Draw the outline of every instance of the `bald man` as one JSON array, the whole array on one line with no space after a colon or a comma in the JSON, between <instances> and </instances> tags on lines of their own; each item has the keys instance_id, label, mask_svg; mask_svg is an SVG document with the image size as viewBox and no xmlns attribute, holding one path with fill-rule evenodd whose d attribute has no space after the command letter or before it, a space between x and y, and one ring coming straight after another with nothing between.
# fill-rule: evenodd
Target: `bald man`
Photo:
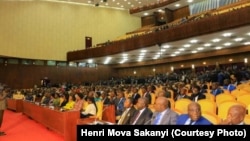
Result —
<instances>
[{"instance_id":1,"label":"bald man","mask_svg":"<svg viewBox=\"0 0 250 141\"><path fill-rule=\"evenodd\" d=\"M212 123L204 117L202 116L201 109L201 105L200 107L199 103L195 102L191 102L188 106L188 114L183 114L178 117L177 121L177 125L212 125Z\"/></svg>"},{"instance_id":2,"label":"bald man","mask_svg":"<svg viewBox=\"0 0 250 141\"><path fill-rule=\"evenodd\" d=\"M161 96L157 98L155 104L155 110L151 119L151 120L150 124L153 125L176 125L176 121L178 116L178 114L170 109L170 105L169 105L170 103L166 97L165 96Z\"/></svg>"},{"instance_id":3,"label":"bald man","mask_svg":"<svg viewBox=\"0 0 250 141\"><path fill-rule=\"evenodd\" d=\"M246 108L244 106L240 105L233 105L229 108L228 112L227 117L225 120L221 120L223 121L219 124L226 125L244 125L244 120L246 113Z\"/></svg>"}]
</instances>

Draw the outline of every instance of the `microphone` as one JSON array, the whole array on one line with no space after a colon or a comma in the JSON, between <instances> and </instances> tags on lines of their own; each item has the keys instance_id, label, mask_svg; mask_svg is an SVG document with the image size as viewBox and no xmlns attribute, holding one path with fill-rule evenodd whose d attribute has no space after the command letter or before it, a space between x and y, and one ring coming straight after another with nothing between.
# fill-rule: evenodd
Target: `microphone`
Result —
<instances>
[{"instance_id":1,"label":"microphone","mask_svg":"<svg viewBox=\"0 0 250 141\"><path fill-rule=\"evenodd\" d=\"M96 113L96 116L94 121L94 125L103 125L104 123L96 120L100 117L98 117L98 113ZM102 115L105 110L108 109L109 106L106 106L102 109L101 114Z\"/></svg>"},{"instance_id":2,"label":"microphone","mask_svg":"<svg viewBox=\"0 0 250 141\"><path fill-rule=\"evenodd\" d=\"M145 123L144 125L151 125L151 121L152 121L156 118L155 114L153 117L152 115L152 118L146 122Z\"/></svg>"}]
</instances>

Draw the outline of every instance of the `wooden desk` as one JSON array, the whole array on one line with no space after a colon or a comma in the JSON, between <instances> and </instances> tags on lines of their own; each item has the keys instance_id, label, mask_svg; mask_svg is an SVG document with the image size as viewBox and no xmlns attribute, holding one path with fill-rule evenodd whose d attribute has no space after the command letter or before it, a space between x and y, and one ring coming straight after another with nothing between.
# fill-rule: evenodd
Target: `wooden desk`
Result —
<instances>
[{"instance_id":1,"label":"wooden desk","mask_svg":"<svg viewBox=\"0 0 250 141\"><path fill-rule=\"evenodd\" d=\"M72 111L62 112L58 110L54 110L50 109L47 107L40 106L30 102L24 101L23 102L23 113L25 114L34 120L44 125L48 128L64 136L64 140L67 141L76 141L76 132L77 118L78 120L80 116L80 112L78 111Z\"/></svg>"},{"instance_id":2,"label":"wooden desk","mask_svg":"<svg viewBox=\"0 0 250 141\"><path fill-rule=\"evenodd\" d=\"M115 114L115 106L113 105L105 105L104 108L106 110L103 111L102 120L107 121L112 123L116 123Z\"/></svg>"},{"instance_id":3,"label":"wooden desk","mask_svg":"<svg viewBox=\"0 0 250 141\"><path fill-rule=\"evenodd\" d=\"M22 112L23 108L23 106L22 101L24 100L18 99L7 99L7 107L8 109L13 110L17 112Z\"/></svg>"}]
</instances>

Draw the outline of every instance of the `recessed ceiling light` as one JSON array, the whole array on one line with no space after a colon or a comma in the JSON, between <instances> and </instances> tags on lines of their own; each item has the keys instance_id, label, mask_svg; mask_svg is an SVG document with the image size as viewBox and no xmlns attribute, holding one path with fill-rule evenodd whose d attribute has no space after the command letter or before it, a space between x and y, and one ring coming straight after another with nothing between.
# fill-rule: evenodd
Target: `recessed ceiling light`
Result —
<instances>
[{"instance_id":1,"label":"recessed ceiling light","mask_svg":"<svg viewBox=\"0 0 250 141\"><path fill-rule=\"evenodd\" d=\"M203 50L205 48L202 47L198 47L197 50Z\"/></svg>"},{"instance_id":2,"label":"recessed ceiling light","mask_svg":"<svg viewBox=\"0 0 250 141\"><path fill-rule=\"evenodd\" d=\"M199 41L195 39L193 40L191 40L190 43L197 43Z\"/></svg>"},{"instance_id":3,"label":"recessed ceiling light","mask_svg":"<svg viewBox=\"0 0 250 141\"><path fill-rule=\"evenodd\" d=\"M224 33L223 36L225 37L229 37L233 34L231 33Z\"/></svg>"},{"instance_id":4,"label":"recessed ceiling light","mask_svg":"<svg viewBox=\"0 0 250 141\"><path fill-rule=\"evenodd\" d=\"M184 47L187 48L191 46L190 44L185 44Z\"/></svg>"},{"instance_id":5,"label":"recessed ceiling light","mask_svg":"<svg viewBox=\"0 0 250 141\"><path fill-rule=\"evenodd\" d=\"M214 48L217 50L219 50L223 48L219 46Z\"/></svg>"},{"instance_id":6,"label":"recessed ceiling light","mask_svg":"<svg viewBox=\"0 0 250 141\"><path fill-rule=\"evenodd\" d=\"M107 57L104 62L104 64L108 64L112 58L111 57Z\"/></svg>"},{"instance_id":7,"label":"recessed ceiling light","mask_svg":"<svg viewBox=\"0 0 250 141\"><path fill-rule=\"evenodd\" d=\"M146 50L141 50L140 52L144 53L148 51Z\"/></svg>"},{"instance_id":8,"label":"recessed ceiling light","mask_svg":"<svg viewBox=\"0 0 250 141\"><path fill-rule=\"evenodd\" d=\"M234 40L237 42L239 42L243 40L243 38L235 38Z\"/></svg>"},{"instance_id":9,"label":"recessed ceiling light","mask_svg":"<svg viewBox=\"0 0 250 141\"><path fill-rule=\"evenodd\" d=\"M175 7L179 7L181 5L179 4L175 4Z\"/></svg>"},{"instance_id":10,"label":"recessed ceiling light","mask_svg":"<svg viewBox=\"0 0 250 141\"><path fill-rule=\"evenodd\" d=\"M250 45L250 42L245 42L244 45Z\"/></svg>"},{"instance_id":11,"label":"recessed ceiling light","mask_svg":"<svg viewBox=\"0 0 250 141\"><path fill-rule=\"evenodd\" d=\"M194 1L192 0L187 0L187 2L191 3L192 2Z\"/></svg>"},{"instance_id":12,"label":"recessed ceiling light","mask_svg":"<svg viewBox=\"0 0 250 141\"><path fill-rule=\"evenodd\" d=\"M176 56L176 54L171 54L172 57Z\"/></svg>"},{"instance_id":13,"label":"recessed ceiling light","mask_svg":"<svg viewBox=\"0 0 250 141\"><path fill-rule=\"evenodd\" d=\"M162 48L169 48L171 46L167 45L163 45Z\"/></svg>"},{"instance_id":14,"label":"recessed ceiling light","mask_svg":"<svg viewBox=\"0 0 250 141\"><path fill-rule=\"evenodd\" d=\"M215 39L213 39L212 42L218 42L222 39L217 38Z\"/></svg>"},{"instance_id":15,"label":"recessed ceiling light","mask_svg":"<svg viewBox=\"0 0 250 141\"><path fill-rule=\"evenodd\" d=\"M184 51L186 49L184 48L180 48L179 51Z\"/></svg>"},{"instance_id":16,"label":"recessed ceiling light","mask_svg":"<svg viewBox=\"0 0 250 141\"><path fill-rule=\"evenodd\" d=\"M197 51L193 51L190 53L197 53Z\"/></svg>"},{"instance_id":17,"label":"recessed ceiling light","mask_svg":"<svg viewBox=\"0 0 250 141\"><path fill-rule=\"evenodd\" d=\"M208 47L212 45L209 43L204 44L205 47Z\"/></svg>"},{"instance_id":18,"label":"recessed ceiling light","mask_svg":"<svg viewBox=\"0 0 250 141\"><path fill-rule=\"evenodd\" d=\"M225 45L223 46L229 46L233 43L228 42L223 44Z\"/></svg>"}]
</instances>

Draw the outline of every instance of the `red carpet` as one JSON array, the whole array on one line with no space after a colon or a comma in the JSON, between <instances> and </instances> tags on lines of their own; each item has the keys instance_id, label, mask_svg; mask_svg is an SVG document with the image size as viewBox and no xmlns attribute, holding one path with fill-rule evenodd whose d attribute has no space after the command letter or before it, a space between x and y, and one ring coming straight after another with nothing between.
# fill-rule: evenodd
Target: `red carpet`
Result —
<instances>
[{"instance_id":1,"label":"red carpet","mask_svg":"<svg viewBox=\"0 0 250 141\"><path fill-rule=\"evenodd\" d=\"M3 122L2 126L1 131L3 131L8 135L2 136L0 136L0 141L19 141L17 140L24 141L62 141L64 140L62 135L60 135L46 128L46 127L39 123L31 119L30 119L25 115L21 113L16 113L12 111L8 110L5 110Z\"/></svg>"}]
</instances>

